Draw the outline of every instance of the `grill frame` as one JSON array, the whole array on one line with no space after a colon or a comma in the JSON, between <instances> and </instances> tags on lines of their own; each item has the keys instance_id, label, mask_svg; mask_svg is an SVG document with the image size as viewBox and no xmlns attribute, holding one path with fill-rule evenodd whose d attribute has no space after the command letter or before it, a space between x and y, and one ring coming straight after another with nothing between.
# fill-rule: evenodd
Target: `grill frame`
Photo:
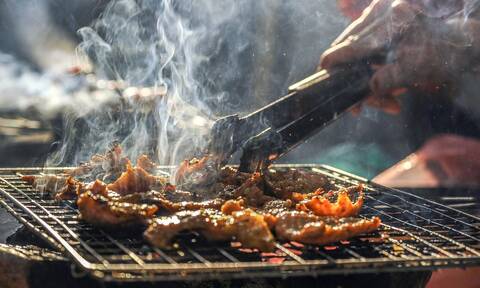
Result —
<instances>
[{"instance_id":1,"label":"grill frame","mask_svg":"<svg viewBox=\"0 0 480 288\"><path fill-rule=\"evenodd\" d=\"M480 218L406 192L381 186L335 168L323 165L277 165L278 168L296 168L309 169L327 176L341 185L346 186L361 183L366 184L366 199L363 211L371 211L361 215L379 215L383 221L381 232L334 245L317 247L311 246L300 247L290 244L276 243L277 253L269 256L251 251L243 252L224 244L192 243L196 236L185 235L176 249L164 250L143 246L138 249L136 239L126 240L78 221L76 209L68 202L61 203L42 198L19 178L19 174L57 173L72 168L0 168L0 204L36 234L71 258L78 267L90 273L93 277L108 281L155 281L225 279L256 277L274 277L332 275L338 274L432 270L449 267L463 267L480 265ZM105 255L108 249L96 247L99 242L109 242L124 254ZM371 252L384 256L370 258L365 256L362 244L372 248ZM189 256L180 262L175 255L181 252ZM411 210L394 204L395 199L408 206ZM426 220L423 210L436 216ZM212 261L210 257L220 256L225 261ZM205 254L208 249L215 250L217 255ZM458 230L468 226L472 233ZM277 258L284 258L282 263L271 262ZM362 239L384 242L365 243ZM156 259L146 261L149 255L155 255ZM162 172L172 167L159 167ZM118 264L111 260L118 256ZM441 247L439 242L450 244ZM95 242L100 237L107 240ZM256 260L243 261L249 257ZM436 233L433 228L442 228ZM312 252L316 257L310 260ZM378 205L371 206L370 201ZM144 255L142 249L149 252Z\"/></svg>"}]
</instances>

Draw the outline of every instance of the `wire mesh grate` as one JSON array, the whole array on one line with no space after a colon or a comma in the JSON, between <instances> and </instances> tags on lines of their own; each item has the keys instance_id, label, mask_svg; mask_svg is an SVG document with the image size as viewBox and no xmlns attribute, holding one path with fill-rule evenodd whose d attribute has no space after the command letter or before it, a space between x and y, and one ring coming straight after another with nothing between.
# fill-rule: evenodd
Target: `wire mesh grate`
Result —
<instances>
[{"instance_id":1,"label":"wire mesh grate","mask_svg":"<svg viewBox=\"0 0 480 288\"><path fill-rule=\"evenodd\" d=\"M276 251L272 253L263 253L250 249L242 249L238 243L210 243L195 233L183 233L172 249L160 249L149 246L138 233L129 233L121 235L95 228L79 219L75 206L67 201L61 202L44 198L20 178L21 174L36 175L43 173L61 173L67 168L1 168L0 173L0 204L34 232L46 240L54 247L64 252L81 268L106 281L146 281L259 277L286 277L291 276L378 272L383 271L429 270L447 267L461 267L480 265L480 218L412 194L371 183L366 183L366 199L361 217L380 216L383 223L379 231L325 246L312 246L293 242L276 244ZM331 167L315 165L284 165L277 167L285 169L308 169L327 176L339 187L349 186L366 180Z\"/></svg>"}]
</instances>

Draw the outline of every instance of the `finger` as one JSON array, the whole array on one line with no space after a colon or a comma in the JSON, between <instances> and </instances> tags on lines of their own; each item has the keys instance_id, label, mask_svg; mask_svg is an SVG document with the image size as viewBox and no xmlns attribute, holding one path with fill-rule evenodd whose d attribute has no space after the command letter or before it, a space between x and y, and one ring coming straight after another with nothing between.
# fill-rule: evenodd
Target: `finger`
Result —
<instances>
[{"instance_id":1,"label":"finger","mask_svg":"<svg viewBox=\"0 0 480 288\"><path fill-rule=\"evenodd\" d=\"M397 0L392 4L392 8L386 13L372 22L369 22L369 25L355 34L351 34L341 42L327 50L321 57L320 66L324 68L329 68L334 66L364 59L375 54L389 46L396 38L412 24L419 12L410 5L402 1Z\"/></svg>"},{"instance_id":2,"label":"finger","mask_svg":"<svg viewBox=\"0 0 480 288\"><path fill-rule=\"evenodd\" d=\"M377 19L379 15L386 12L391 5L393 1L389 0L388 1L374 0L370 4L362 13L360 17L349 25L332 43L331 46L334 46L344 41L349 37L357 34Z\"/></svg>"},{"instance_id":3,"label":"finger","mask_svg":"<svg viewBox=\"0 0 480 288\"><path fill-rule=\"evenodd\" d=\"M389 114L395 115L400 113L401 109L401 107L400 103L397 99L392 96L382 96L374 95L366 99L365 103L370 106L373 107L380 109L385 112Z\"/></svg>"},{"instance_id":4,"label":"finger","mask_svg":"<svg viewBox=\"0 0 480 288\"><path fill-rule=\"evenodd\" d=\"M406 82L404 76L405 75L403 70L399 63L391 63L387 64L380 68L375 72L370 80L370 88L373 94L381 98L389 95L397 89L402 88L406 86Z\"/></svg>"},{"instance_id":5,"label":"finger","mask_svg":"<svg viewBox=\"0 0 480 288\"><path fill-rule=\"evenodd\" d=\"M366 7L370 5L372 1L368 0L337 0L337 6L344 16L348 17L349 18L353 21L359 18L362 14Z\"/></svg>"},{"instance_id":6,"label":"finger","mask_svg":"<svg viewBox=\"0 0 480 288\"><path fill-rule=\"evenodd\" d=\"M352 113L352 115L357 116L361 113L362 105L363 104L360 103L356 104L348 110Z\"/></svg>"},{"instance_id":7,"label":"finger","mask_svg":"<svg viewBox=\"0 0 480 288\"><path fill-rule=\"evenodd\" d=\"M394 97L398 97L404 94L408 91L408 89L404 87L400 87L402 88L395 88L390 94Z\"/></svg>"}]
</instances>

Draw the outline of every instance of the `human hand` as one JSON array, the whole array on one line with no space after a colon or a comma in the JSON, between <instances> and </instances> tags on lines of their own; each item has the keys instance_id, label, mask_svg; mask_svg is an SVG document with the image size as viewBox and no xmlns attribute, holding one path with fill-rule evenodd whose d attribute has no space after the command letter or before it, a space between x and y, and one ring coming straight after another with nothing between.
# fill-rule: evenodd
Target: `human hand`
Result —
<instances>
[{"instance_id":1,"label":"human hand","mask_svg":"<svg viewBox=\"0 0 480 288\"><path fill-rule=\"evenodd\" d=\"M322 56L320 63L320 68L330 68L338 65L362 60L388 51L387 63L371 67L375 71L370 81L371 95L365 102L369 105L380 108L389 113L397 113L401 110L397 97L408 90L414 90L430 93L450 93L454 91L461 75L478 63L471 62L480 56L480 22L471 17L467 18L461 13L446 19L427 17L422 8L403 0L374 0L364 11L361 17L355 21L333 42L331 47Z\"/></svg>"}]
</instances>

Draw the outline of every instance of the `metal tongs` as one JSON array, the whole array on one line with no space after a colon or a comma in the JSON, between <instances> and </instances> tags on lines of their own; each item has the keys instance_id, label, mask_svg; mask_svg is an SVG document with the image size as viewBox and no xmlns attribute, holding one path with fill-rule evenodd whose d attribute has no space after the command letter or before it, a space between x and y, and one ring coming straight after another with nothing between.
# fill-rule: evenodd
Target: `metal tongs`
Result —
<instances>
[{"instance_id":1,"label":"metal tongs","mask_svg":"<svg viewBox=\"0 0 480 288\"><path fill-rule=\"evenodd\" d=\"M372 72L368 60L360 63L352 64L330 70L322 70L290 86L287 95L246 116L231 115L221 118L214 123L208 153L215 155L219 165L225 165L233 153L240 149L244 150L240 159L240 172L252 172L264 170L274 161L287 153L336 119L344 112L367 96L369 89L369 82Z\"/></svg>"}]
</instances>

